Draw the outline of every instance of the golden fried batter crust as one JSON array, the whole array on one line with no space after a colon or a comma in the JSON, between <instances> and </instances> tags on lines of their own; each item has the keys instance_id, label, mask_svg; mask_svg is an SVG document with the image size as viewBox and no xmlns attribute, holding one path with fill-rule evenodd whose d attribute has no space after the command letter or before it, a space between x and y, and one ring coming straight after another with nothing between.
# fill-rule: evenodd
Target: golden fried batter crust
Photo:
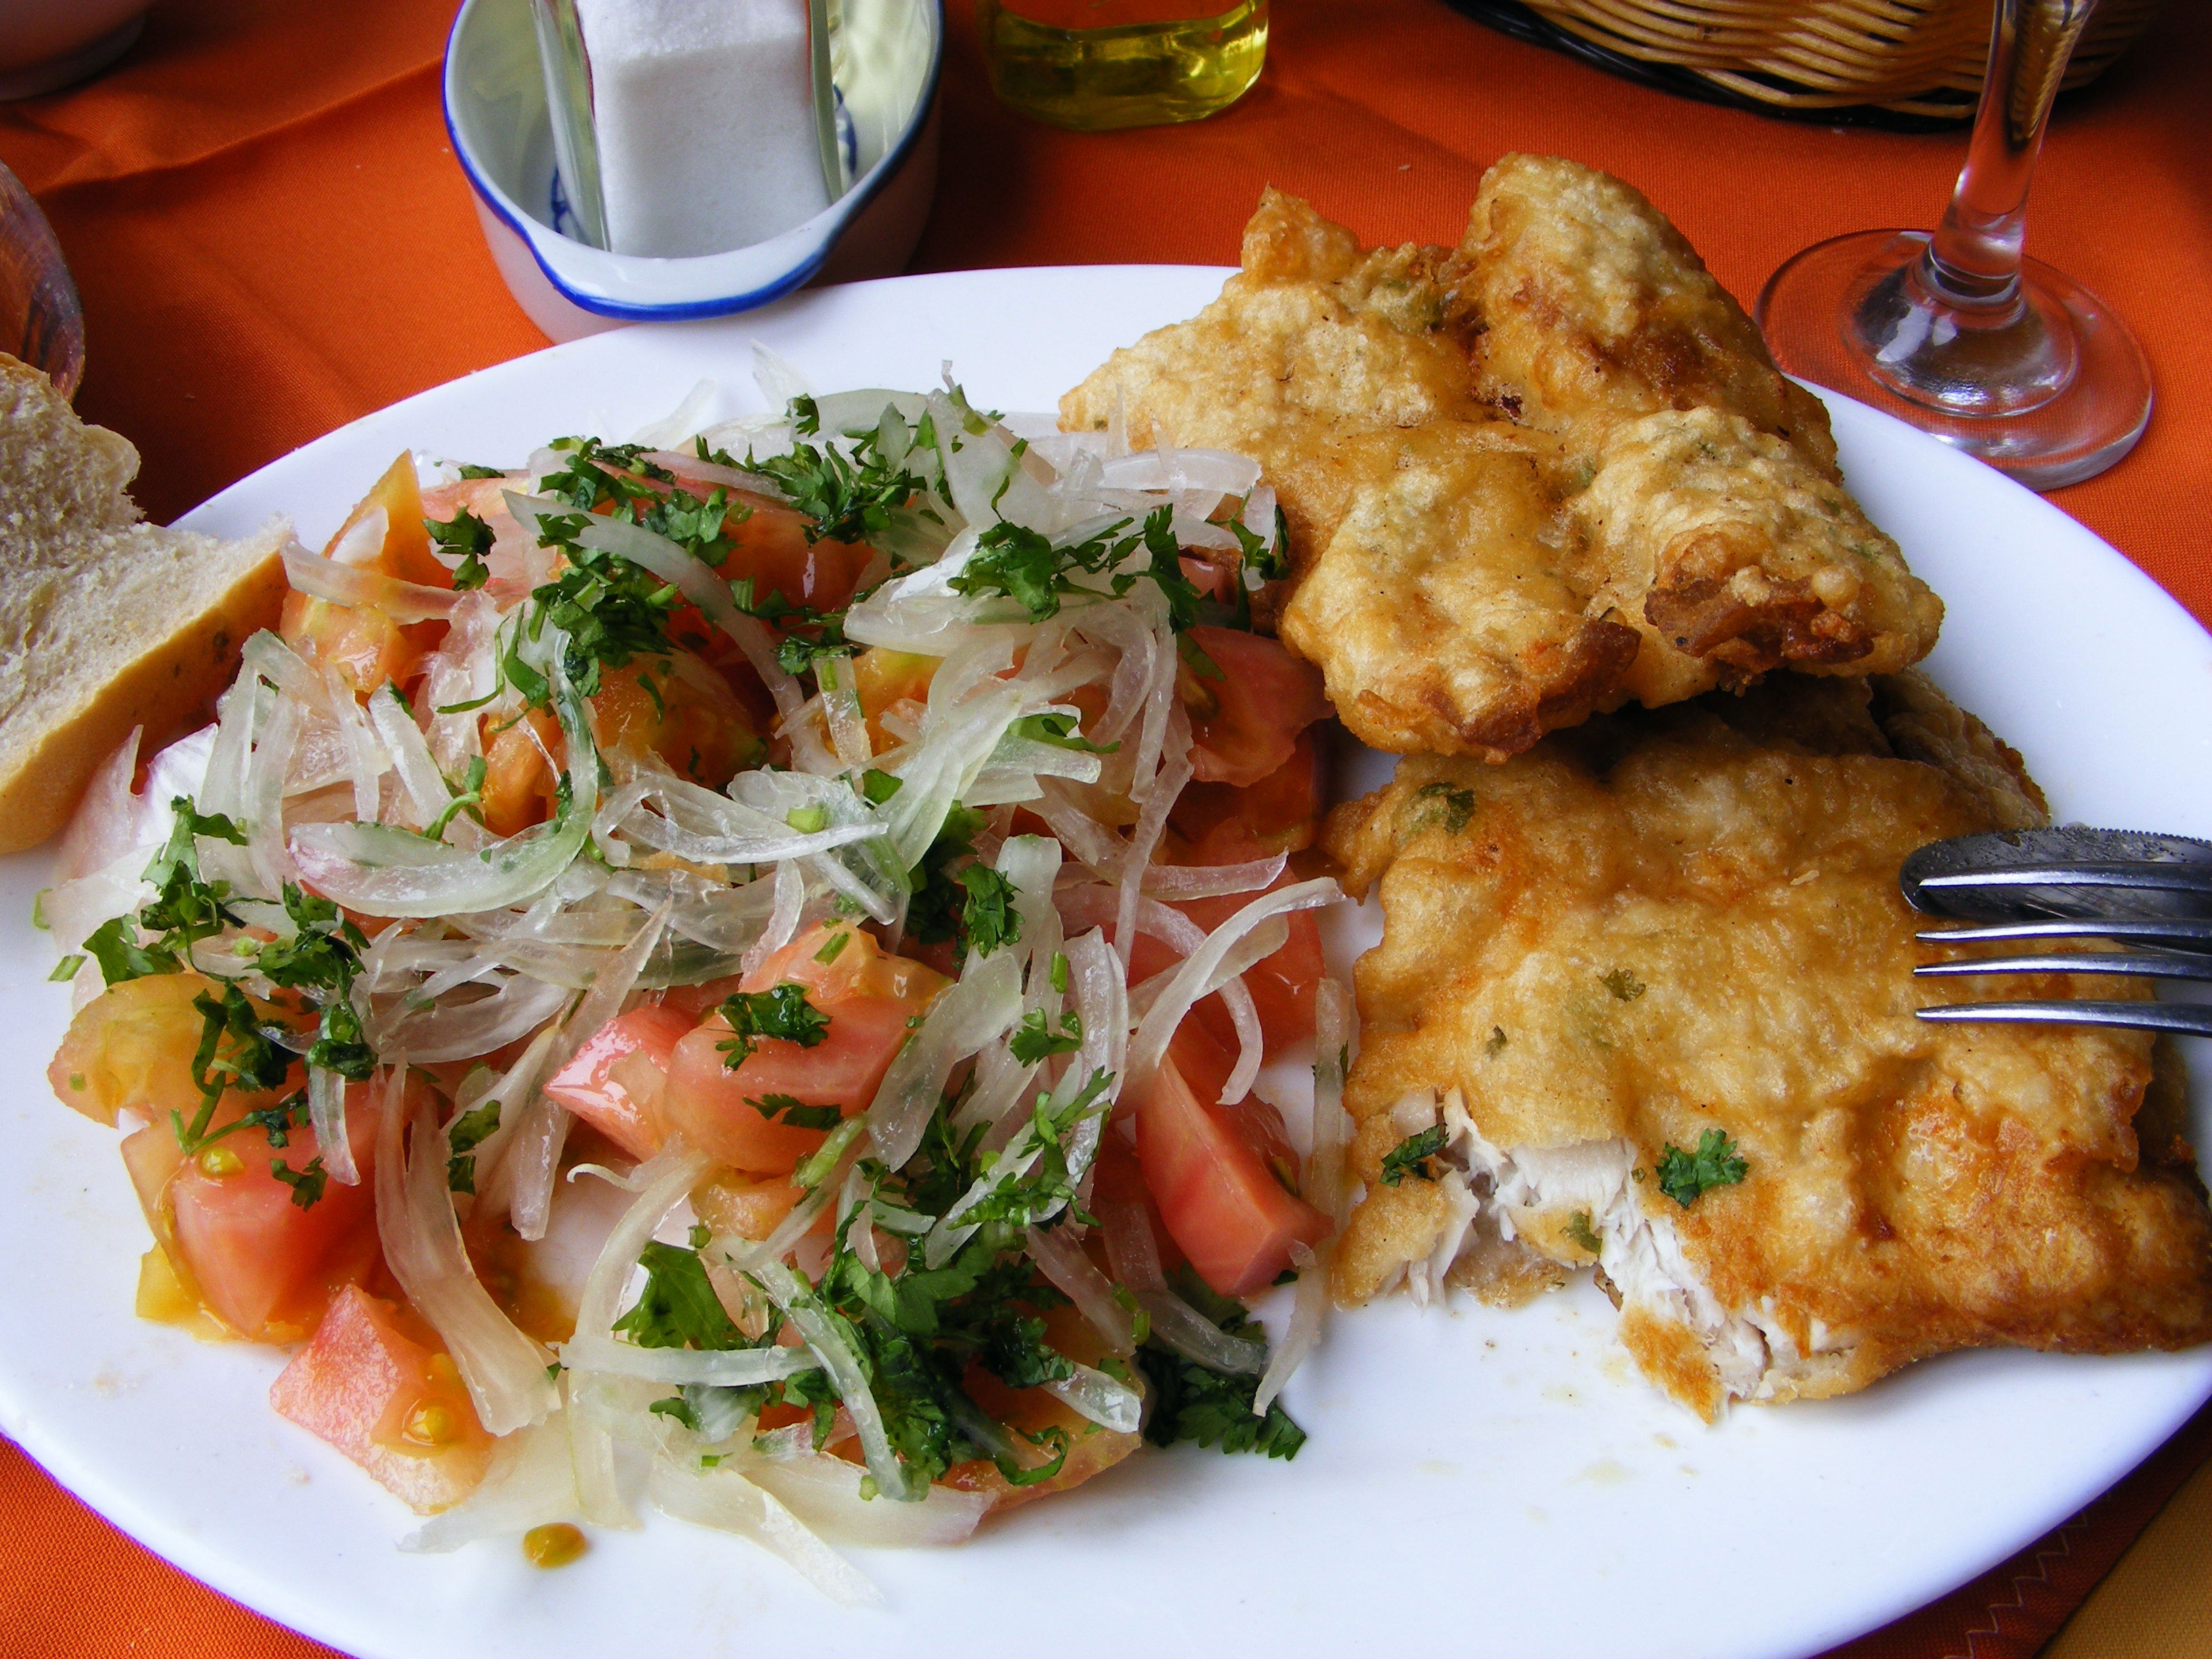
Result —
<instances>
[{"instance_id":1,"label":"golden fried batter crust","mask_svg":"<svg viewBox=\"0 0 2212 1659\"><path fill-rule=\"evenodd\" d=\"M1621 1332L1648 1376L1707 1415L1731 1394L1766 1400L1845 1393L1917 1358L1959 1346L2005 1345L2081 1352L2182 1347L2212 1339L2212 1221L2181 1127L2178 1068L2144 1034L2082 1028L1926 1025L1914 1007L1990 994L1972 980L1912 981L1910 967L1946 950L1920 944L1896 884L1903 855L1929 841L2040 815L2016 757L1924 681L1864 684L1784 677L1747 695L1599 717L1496 768L1452 757L1409 757L1389 787L1332 813L1323 839L1357 891L1380 879L1387 932L1356 970L1364 1047L1347 1083L1356 1168L1369 1184L1336 1257L1339 1295L1364 1300L1436 1248L1445 1219L1441 1182L1381 1183L1382 1158L1454 1090L1482 1138L1512 1158L1616 1145L1644 1179L1622 1188L1624 1226L1647 1223L1662 1265L1669 1237L1737 1336L1758 1332L1763 1358L1730 1382L1721 1337L1628 1284L1616 1252L1605 1267L1629 1291ZM1731 1136L1750 1170L1682 1208L1649 1178L1667 1145L1692 1149L1713 1127ZM1567 1201L1524 1208L1517 1242L1565 1267L1586 1262L1590 1213ZM2003 982L2021 997L2116 994L2112 984L2054 975ZM1462 1257L1456 1279L1482 1291L1481 1268Z\"/></svg>"},{"instance_id":2,"label":"golden fried batter crust","mask_svg":"<svg viewBox=\"0 0 2212 1659\"><path fill-rule=\"evenodd\" d=\"M1169 443L1234 449L1257 458L1278 492L1291 532L1292 580L1260 608L1292 648L1320 665L1346 726L1373 747L1505 757L1553 731L1632 698L1652 707L1787 666L1818 673L1892 673L1932 646L1942 607L1840 486L1824 410L1774 369L1748 320L1644 198L1603 174L1561 161L1510 155L1490 170L1462 246L1367 249L1300 200L1268 191L1245 232L1242 270L1199 316L1125 347L1061 401L1064 428L1103 429L1120 421L1135 447Z\"/></svg>"}]
</instances>

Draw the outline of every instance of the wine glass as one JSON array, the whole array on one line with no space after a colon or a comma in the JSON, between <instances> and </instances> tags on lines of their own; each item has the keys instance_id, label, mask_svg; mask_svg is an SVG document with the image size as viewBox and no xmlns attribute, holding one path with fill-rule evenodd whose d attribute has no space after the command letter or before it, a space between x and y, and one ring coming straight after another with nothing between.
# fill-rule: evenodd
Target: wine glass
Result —
<instances>
[{"instance_id":1,"label":"wine glass","mask_svg":"<svg viewBox=\"0 0 2212 1659\"><path fill-rule=\"evenodd\" d=\"M1773 273L1759 298L1756 315L1777 360L1785 370L1891 412L2039 490L2095 475L2126 455L2146 427L2153 401L2148 366L2132 335L2100 299L2052 267L2021 255L2027 197L2052 100L2096 0L1996 0L1988 65L1966 162L1936 232L1869 231L1837 237L1804 250Z\"/></svg>"}]
</instances>

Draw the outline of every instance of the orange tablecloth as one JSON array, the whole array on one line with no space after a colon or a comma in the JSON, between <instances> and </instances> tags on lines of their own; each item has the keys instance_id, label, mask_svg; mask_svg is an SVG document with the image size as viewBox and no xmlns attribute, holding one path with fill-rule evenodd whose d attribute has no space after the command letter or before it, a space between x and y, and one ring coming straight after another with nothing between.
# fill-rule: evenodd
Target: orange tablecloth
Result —
<instances>
[{"instance_id":1,"label":"orange tablecloth","mask_svg":"<svg viewBox=\"0 0 2212 1659\"><path fill-rule=\"evenodd\" d=\"M438 60L453 0L390 0L337 9L300 0L167 0L125 62L88 86L0 108L0 155L45 205L84 294L90 363L79 409L131 437L146 456L138 498L163 520L303 441L404 396L544 343L501 288L484 250L438 112ZM1724 283L1748 297L1778 262L1813 240L1869 226L1927 223L1957 170L1960 139L1791 125L1668 98L1483 30L1434 0L1275 0L1275 34L1262 83L1231 112L1191 127L1079 137L1038 127L998 107L985 84L965 0L951 0L942 185L915 270L1100 262L1234 263L1240 227L1265 183L1300 193L1374 240L1455 240L1483 167L1506 149L1558 151L1635 180L1681 226ZM2212 622L2212 566L2202 518L2212 489L2212 8L2181 0L2097 87L2061 103L2034 196L2030 248L2102 293L2135 326L2152 361L2159 410L2138 452L2109 474L2053 497ZM122 1539L0 1442L0 1649L54 1659L255 1659L326 1652L207 1593ZM2032 1654L2212 1447L2212 1417L2202 1417L2163 1454L2070 1527L1961 1593L1848 1650L1861 1659ZM2209 1475L2185 1498L2203 1512Z\"/></svg>"}]
</instances>

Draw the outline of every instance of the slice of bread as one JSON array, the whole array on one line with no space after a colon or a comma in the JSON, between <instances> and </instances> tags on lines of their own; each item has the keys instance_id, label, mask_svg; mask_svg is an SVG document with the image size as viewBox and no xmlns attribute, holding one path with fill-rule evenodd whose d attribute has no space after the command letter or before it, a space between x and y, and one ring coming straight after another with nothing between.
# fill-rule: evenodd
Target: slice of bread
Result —
<instances>
[{"instance_id":1,"label":"slice of bread","mask_svg":"<svg viewBox=\"0 0 2212 1659\"><path fill-rule=\"evenodd\" d=\"M150 747L184 729L236 674L243 642L255 629L276 624L286 586L279 552L290 531L280 521L238 543L147 524L126 493L139 457L123 436L80 420L44 374L0 354L0 854L38 844L64 826L94 770L136 725L146 727Z\"/></svg>"}]
</instances>

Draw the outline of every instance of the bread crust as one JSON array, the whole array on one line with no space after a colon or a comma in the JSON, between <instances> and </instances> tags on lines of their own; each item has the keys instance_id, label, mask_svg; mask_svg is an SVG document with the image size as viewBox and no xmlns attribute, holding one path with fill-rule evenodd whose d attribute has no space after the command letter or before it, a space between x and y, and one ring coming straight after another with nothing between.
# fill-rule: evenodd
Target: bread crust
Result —
<instances>
[{"instance_id":1,"label":"bread crust","mask_svg":"<svg viewBox=\"0 0 2212 1659\"><path fill-rule=\"evenodd\" d=\"M239 543L144 524L127 493L138 457L125 438L81 421L43 374L0 355L0 854L40 843L65 825L93 772L136 726L145 727L149 750L185 730L236 676L245 639L278 620L287 585L280 555L289 529L279 522Z\"/></svg>"},{"instance_id":2,"label":"bread crust","mask_svg":"<svg viewBox=\"0 0 2212 1659\"><path fill-rule=\"evenodd\" d=\"M269 533L267 555L241 574L208 610L181 619L175 629L150 645L103 686L93 687L64 718L45 728L0 771L0 855L20 851L46 841L65 826L94 769L138 726L148 732L144 751L150 753L189 725L237 677L244 641L259 629L275 626L287 589L278 537Z\"/></svg>"}]
</instances>

